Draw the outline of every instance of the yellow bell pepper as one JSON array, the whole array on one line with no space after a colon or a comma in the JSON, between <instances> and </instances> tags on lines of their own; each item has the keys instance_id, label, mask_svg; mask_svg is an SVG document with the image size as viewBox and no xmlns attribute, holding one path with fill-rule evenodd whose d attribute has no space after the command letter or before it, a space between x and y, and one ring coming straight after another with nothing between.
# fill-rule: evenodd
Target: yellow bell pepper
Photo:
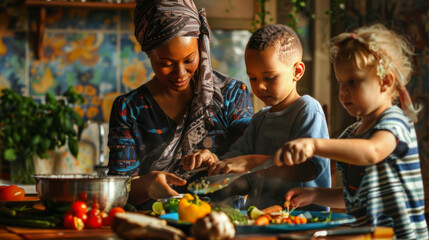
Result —
<instances>
[{"instance_id":1,"label":"yellow bell pepper","mask_svg":"<svg viewBox=\"0 0 429 240\"><path fill-rule=\"evenodd\" d=\"M180 221L185 221L193 223L195 223L198 219L202 218L211 212L211 205L206 202L199 199L197 195L185 194L180 200L178 204L178 216Z\"/></svg>"}]
</instances>

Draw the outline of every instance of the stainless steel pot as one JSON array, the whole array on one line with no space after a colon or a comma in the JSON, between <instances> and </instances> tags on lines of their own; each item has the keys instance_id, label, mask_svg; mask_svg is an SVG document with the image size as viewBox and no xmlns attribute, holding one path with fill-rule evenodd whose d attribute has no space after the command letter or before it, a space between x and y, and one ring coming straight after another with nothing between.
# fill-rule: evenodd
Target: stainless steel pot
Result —
<instances>
[{"instance_id":1,"label":"stainless steel pot","mask_svg":"<svg viewBox=\"0 0 429 240\"><path fill-rule=\"evenodd\" d=\"M38 175L31 175L36 181L36 189L42 203L48 210L52 210L58 212L66 212L74 201L79 200L85 201L89 209L93 203L98 203L100 211L107 212L115 206L124 207L127 201L131 187L131 180L136 179L126 176L107 176L76 174L54 175L46 174L42 174Z\"/></svg>"}]
</instances>

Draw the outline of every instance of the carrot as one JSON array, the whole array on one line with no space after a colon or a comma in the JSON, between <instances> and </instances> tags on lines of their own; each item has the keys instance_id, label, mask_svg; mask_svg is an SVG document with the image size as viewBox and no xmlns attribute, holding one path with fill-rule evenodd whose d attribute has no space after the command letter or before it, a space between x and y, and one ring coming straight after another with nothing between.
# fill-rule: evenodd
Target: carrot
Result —
<instances>
[{"instance_id":1,"label":"carrot","mask_svg":"<svg viewBox=\"0 0 429 240\"><path fill-rule=\"evenodd\" d=\"M255 221L255 225L268 225L270 222L270 217L267 215L266 214L259 216Z\"/></svg>"},{"instance_id":2,"label":"carrot","mask_svg":"<svg viewBox=\"0 0 429 240\"><path fill-rule=\"evenodd\" d=\"M279 205L274 205L269 207L268 207L262 210L261 211L268 214L278 212L280 212L284 209Z\"/></svg>"}]
</instances>

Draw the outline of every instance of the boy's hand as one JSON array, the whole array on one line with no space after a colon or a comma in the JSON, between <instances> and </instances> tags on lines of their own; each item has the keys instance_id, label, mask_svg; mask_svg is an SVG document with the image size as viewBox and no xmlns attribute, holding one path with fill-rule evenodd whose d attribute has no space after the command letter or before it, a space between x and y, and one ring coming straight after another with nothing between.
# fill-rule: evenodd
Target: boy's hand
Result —
<instances>
[{"instance_id":1,"label":"boy's hand","mask_svg":"<svg viewBox=\"0 0 429 240\"><path fill-rule=\"evenodd\" d=\"M219 160L217 156L206 149L202 150L200 150L192 154L186 155L182 160L181 164L183 165L183 169L187 171L193 170L200 167L203 164L209 166L211 166L216 163L220 161Z\"/></svg>"},{"instance_id":2,"label":"boy's hand","mask_svg":"<svg viewBox=\"0 0 429 240\"><path fill-rule=\"evenodd\" d=\"M278 166L282 166L284 164L290 166L303 163L309 158L313 157L315 150L313 139L309 138L301 138L303 139L298 139L290 141L284 144L280 149L275 152L274 157L275 164Z\"/></svg>"},{"instance_id":3,"label":"boy's hand","mask_svg":"<svg viewBox=\"0 0 429 240\"><path fill-rule=\"evenodd\" d=\"M232 172L237 173L245 172L255 167L251 164L252 162L242 157L233 157L235 158L226 159L222 161L221 161L217 164L211 166L208 171L208 175L215 175L223 173L228 173Z\"/></svg>"}]
</instances>

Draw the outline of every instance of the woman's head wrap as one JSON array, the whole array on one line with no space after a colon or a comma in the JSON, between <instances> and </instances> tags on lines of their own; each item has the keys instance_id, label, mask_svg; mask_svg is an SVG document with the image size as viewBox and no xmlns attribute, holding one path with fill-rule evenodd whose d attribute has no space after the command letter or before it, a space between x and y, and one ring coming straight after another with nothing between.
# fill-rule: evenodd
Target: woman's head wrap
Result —
<instances>
[{"instance_id":1,"label":"woman's head wrap","mask_svg":"<svg viewBox=\"0 0 429 240\"><path fill-rule=\"evenodd\" d=\"M165 149L159 160L153 164L150 170L160 170L174 172L178 175L185 178L189 178L189 175L187 175L180 170L179 163L184 155L194 152L198 143L199 143L206 137L209 121L207 121L223 103L223 98L218 84L217 76L212 73L209 38L210 30L206 17L204 9L198 11L193 0L137 0L137 3L134 14L135 34L137 40L141 46L143 51L147 52L162 46L177 36L185 36L198 38L199 53L200 59L199 65L194 77L196 81L196 86L190 108L188 112L186 123L180 124L177 129L183 128L184 134L178 134L177 130L173 140Z\"/></svg>"},{"instance_id":2,"label":"woman's head wrap","mask_svg":"<svg viewBox=\"0 0 429 240\"><path fill-rule=\"evenodd\" d=\"M209 105L213 96L213 83L210 58L210 48L209 37L210 29L206 17L204 9L198 11L192 0L138 0L134 13L135 35L138 42L140 43L142 50L146 52L157 48L167 43L174 38L178 36L187 36L199 38L200 64L196 74L198 74L198 83L196 91L202 94L200 101L205 107Z\"/></svg>"}]
</instances>

